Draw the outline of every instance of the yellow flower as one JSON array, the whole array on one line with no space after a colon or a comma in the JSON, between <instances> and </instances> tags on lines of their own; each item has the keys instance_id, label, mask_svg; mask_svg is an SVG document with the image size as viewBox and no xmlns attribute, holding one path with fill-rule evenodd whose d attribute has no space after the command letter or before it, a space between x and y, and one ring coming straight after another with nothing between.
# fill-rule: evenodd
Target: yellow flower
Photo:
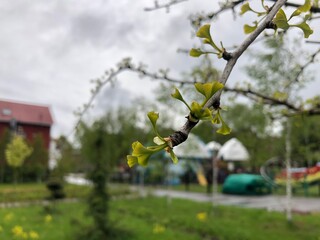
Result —
<instances>
[{"instance_id":1,"label":"yellow flower","mask_svg":"<svg viewBox=\"0 0 320 240\"><path fill-rule=\"evenodd\" d=\"M45 221L46 223L50 223L52 220L52 216L48 214L48 215L45 216Z\"/></svg>"},{"instance_id":2,"label":"yellow flower","mask_svg":"<svg viewBox=\"0 0 320 240\"><path fill-rule=\"evenodd\" d=\"M154 224L153 231L154 234L158 234L164 232L165 230L165 226L164 226L160 224Z\"/></svg>"},{"instance_id":3,"label":"yellow flower","mask_svg":"<svg viewBox=\"0 0 320 240\"><path fill-rule=\"evenodd\" d=\"M203 222L207 220L207 213L205 212L201 212L197 214L197 218L198 220Z\"/></svg>"},{"instance_id":4,"label":"yellow flower","mask_svg":"<svg viewBox=\"0 0 320 240\"><path fill-rule=\"evenodd\" d=\"M22 226L17 225L13 227L11 231L12 231L13 235L16 237L22 237L24 236L24 232Z\"/></svg>"},{"instance_id":5,"label":"yellow flower","mask_svg":"<svg viewBox=\"0 0 320 240\"><path fill-rule=\"evenodd\" d=\"M39 239L39 234L38 233L34 231L30 231L29 234L30 238L33 239Z\"/></svg>"},{"instance_id":6,"label":"yellow flower","mask_svg":"<svg viewBox=\"0 0 320 240\"><path fill-rule=\"evenodd\" d=\"M23 240L24 239L28 239L28 233L27 232L23 232L21 236Z\"/></svg>"},{"instance_id":7,"label":"yellow flower","mask_svg":"<svg viewBox=\"0 0 320 240\"><path fill-rule=\"evenodd\" d=\"M5 215L4 220L6 222L10 222L13 218L14 217L13 213L9 213Z\"/></svg>"}]
</instances>

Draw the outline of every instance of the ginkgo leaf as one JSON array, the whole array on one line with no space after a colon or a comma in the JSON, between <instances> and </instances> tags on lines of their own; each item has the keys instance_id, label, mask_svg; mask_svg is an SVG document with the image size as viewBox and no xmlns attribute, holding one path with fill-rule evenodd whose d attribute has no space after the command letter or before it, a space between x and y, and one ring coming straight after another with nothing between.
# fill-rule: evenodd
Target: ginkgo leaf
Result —
<instances>
[{"instance_id":1,"label":"ginkgo leaf","mask_svg":"<svg viewBox=\"0 0 320 240\"><path fill-rule=\"evenodd\" d=\"M216 44L213 41L210 33L210 29L211 25L210 24L206 24L199 28L198 32L196 34L197 37L205 39L203 41L204 44L209 44L215 49L219 52L223 51L222 50L218 48Z\"/></svg>"},{"instance_id":2,"label":"ginkgo leaf","mask_svg":"<svg viewBox=\"0 0 320 240\"><path fill-rule=\"evenodd\" d=\"M196 34L196 36L200 38L204 38L209 40L212 41L210 31L210 24L205 24L207 25L202 25L204 26L200 27Z\"/></svg>"},{"instance_id":3,"label":"ginkgo leaf","mask_svg":"<svg viewBox=\"0 0 320 240\"><path fill-rule=\"evenodd\" d=\"M209 108L204 108L197 102L192 102L191 107L191 112L194 117L198 120L211 120L212 118L212 114Z\"/></svg>"},{"instance_id":4,"label":"ginkgo leaf","mask_svg":"<svg viewBox=\"0 0 320 240\"><path fill-rule=\"evenodd\" d=\"M202 55L203 54L205 54L205 52L204 52L199 49L192 48L189 53L190 56L194 57L198 57Z\"/></svg>"},{"instance_id":5,"label":"ginkgo leaf","mask_svg":"<svg viewBox=\"0 0 320 240\"><path fill-rule=\"evenodd\" d=\"M188 108L191 112L191 108L190 107L186 102L182 96L180 92L177 88L175 88L175 92L171 94L172 97L179 100L185 104Z\"/></svg>"},{"instance_id":6,"label":"ginkgo leaf","mask_svg":"<svg viewBox=\"0 0 320 240\"><path fill-rule=\"evenodd\" d=\"M307 38L312 34L313 34L313 30L310 27L306 22L302 22L302 23L295 25L291 25L299 28L304 32L304 37Z\"/></svg>"},{"instance_id":7,"label":"ginkgo leaf","mask_svg":"<svg viewBox=\"0 0 320 240\"><path fill-rule=\"evenodd\" d=\"M291 26L288 23L288 21L285 13L281 8L276 15L276 16L273 20L273 21L276 25L277 27L282 29L286 30Z\"/></svg>"},{"instance_id":8,"label":"ginkgo leaf","mask_svg":"<svg viewBox=\"0 0 320 240\"><path fill-rule=\"evenodd\" d=\"M242 15L247 12L249 11L253 11L250 6L248 2L246 3L241 6L241 10L240 15Z\"/></svg>"},{"instance_id":9,"label":"ginkgo leaf","mask_svg":"<svg viewBox=\"0 0 320 240\"><path fill-rule=\"evenodd\" d=\"M138 163L138 158L134 156L130 155L127 155L127 162L130 168L134 166L134 165Z\"/></svg>"},{"instance_id":10,"label":"ginkgo leaf","mask_svg":"<svg viewBox=\"0 0 320 240\"><path fill-rule=\"evenodd\" d=\"M251 26L247 24L244 25L244 30L245 34L249 34L255 30L257 28L258 24L257 22L253 22L256 24L253 26Z\"/></svg>"},{"instance_id":11,"label":"ginkgo leaf","mask_svg":"<svg viewBox=\"0 0 320 240\"><path fill-rule=\"evenodd\" d=\"M133 148L132 155L127 155L127 162L129 166L132 166L137 163L140 165L145 166L148 164L148 161L152 154L153 154L162 150L166 147L167 147L167 144L165 144L154 146L146 147L142 145L139 141L137 141L132 144L132 150Z\"/></svg>"},{"instance_id":12,"label":"ginkgo leaf","mask_svg":"<svg viewBox=\"0 0 320 240\"><path fill-rule=\"evenodd\" d=\"M175 92L171 94L172 97L184 102L184 100L180 92L177 88L175 88Z\"/></svg>"},{"instance_id":13,"label":"ginkgo leaf","mask_svg":"<svg viewBox=\"0 0 320 240\"><path fill-rule=\"evenodd\" d=\"M159 113L157 113L153 111L151 113L150 111L147 115L153 127L154 132L158 135L156 124L159 117Z\"/></svg>"},{"instance_id":14,"label":"ginkgo leaf","mask_svg":"<svg viewBox=\"0 0 320 240\"><path fill-rule=\"evenodd\" d=\"M216 118L220 119L218 120L221 124L221 126L216 132L223 135L227 135L231 133L231 129L224 121L221 116L219 111L218 111L214 119ZM217 121L216 119L215 121Z\"/></svg>"},{"instance_id":15,"label":"ginkgo leaf","mask_svg":"<svg viewBox=\"0 0 320 240\"><path fill-rule=\"evenodd\" d=\"M304 12L308 12L311 8L312 7L311 2L310 0L305 0L305 3L294 11L290 17L289 20L293 17L298 16L302 13Z\"/></svg>"},{"instance_id":16,"label":"ginkgo leaf","mask_svg":"<svg viewBox=\"0 0 320 240\"><path fill-rule=\"evenodd\" d=\"M220 124L221 123L220 120L219 116L217 113L213 119L212 118L212 123L215 124Z\"/></svg>"},{"instance_id":17,"label":"ginkgo leaf","mask_svg":"<svg viewBox=\"0 0 320 240\"><path fill-rule=\"evenodd\" d=\"M210 99L215 93L224 87L225 86L221 83L217 81L213 81L215 82L207 83L198 83L194 84L197 91L206 97L206 101Z\"/></svg>"},{"instance_id":18,"label":"ginkgo leaf","mask_svg":"<svg viewBox=\"0 0 320 240\"><path fill-rule=\"evenodd\" d=\"M223 135L227 135L231 133L231 129L225 122L221 122L222 124L222 125L216 132Z\"/></svg>"},{"instance_id":19,"label":"ginkgo leaf","mask_svg":"<svg viewBox=\"0 0 320 240\"><path fill-rule=\"evenodd\" d=\"M158 138L162 140L164 142L166 141L161 137L159 133L158 134L157 126L156 124L159 117L159 113L157 113L153 111L151 113L150 111L147 115L151 123L152 123L153 129Z\"/></svg>"}]
</instances>

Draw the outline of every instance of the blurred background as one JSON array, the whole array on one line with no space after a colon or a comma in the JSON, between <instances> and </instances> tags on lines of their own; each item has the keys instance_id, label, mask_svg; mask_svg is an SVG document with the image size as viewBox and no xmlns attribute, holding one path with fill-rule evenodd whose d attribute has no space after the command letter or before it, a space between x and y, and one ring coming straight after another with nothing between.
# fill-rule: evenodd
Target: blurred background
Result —
<instances>
[{"instance_id":1,"label":"blurred background","mask_svg":"<svg viewBox=\"0 0 320 240\"><path fill-rule=\"evenodd\" d=\"M320 183L320 129L318 112L320 104L318 71L319 35L317 24L319 8L315 5L310 27L315 31L306 41L300 28L295 28L285 31L266 30L239 59L227 83L221 99L221 115L232 131L228 136L215 133L219 127L208 121L201 122L193 129L186 142L173 149L180 162L174 165L165 151L152 155L147 167L137 166L129 168L126 157L132 152L131 144L136 140L146 146L153 145L154 132L146 114L151 111L159 112L158 129L161 136L168 136L183 125L189 110L170 96L176 86L188 102L202 101L201 95L197 94L193 82L207 83L219 79L226 62L212 55L193 58L188 55L191 48L206 48L195 35L200 25L210 22L212 39L217 43L222 42L227 51L233 52L247 36L242 29L245 24L252 24L256 16L252 13L240 15L244 1L145 1L58 1L50 2L38 0L31 3L23 1L1 2L0 76L2 80L0 90L0 239L251 239L319 239ZM261 2L249 1L252 8L261 10ZM295 9L288 6L284 9L289 16ZM266 1L266 5L271 6L274 1ZM293 1L301 6L304 1Z\"/></svg>"}]
</instances>

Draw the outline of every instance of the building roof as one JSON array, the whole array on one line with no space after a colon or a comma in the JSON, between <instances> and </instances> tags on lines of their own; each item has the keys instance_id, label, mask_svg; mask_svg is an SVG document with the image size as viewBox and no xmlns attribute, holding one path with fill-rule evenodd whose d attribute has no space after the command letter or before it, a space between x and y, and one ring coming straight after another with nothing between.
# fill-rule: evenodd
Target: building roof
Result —
<instances>
[{"instance_id":1,"label":"building roof","mask_svg":"<svg viewBox=\"0 0 320 240\"><path fill-rule=\"evenodd\" d=\"M51 126L53 123L52 117L48 106L30 105L32 104L21 103L9 101L0 100L0 122L10 122L10 120L15 119L17 122L30 124Z\"/></svg>"}]
</instances>

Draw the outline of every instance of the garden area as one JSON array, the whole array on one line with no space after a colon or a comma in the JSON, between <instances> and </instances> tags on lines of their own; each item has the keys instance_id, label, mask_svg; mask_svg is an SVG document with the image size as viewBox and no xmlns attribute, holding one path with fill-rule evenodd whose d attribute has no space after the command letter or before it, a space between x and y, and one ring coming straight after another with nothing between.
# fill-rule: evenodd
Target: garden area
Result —
<instances>
[{"instance_id":1,"label":"garden area","mask_svg":"<svg viewBox=\"0 0 320 240\"><path fill-rule=\"evenodd\" d=\"M318 227L320 223L320 213L305 215L295 215L292 224L286 223L284 213L274 212L269 212L265 210L249 209L228 206L214 206L210 203L198 203L181 199L173 199L169 205L165 198L157 198L149 196L141 198L137 193L129 193L128 186L111 185L110 190L111 197L109 214L110 228L112 232L112 239L131 240L160 239L184 239L233 240L252 239L256 240L271 239L310 239L319 240L320 231ZM74 186L70 185L66 187L67 196L78 199L75 202L61 201L54 203L54 209L50 209L48 204L39 203L26 206L0 209L0 239L39 239L54 240L59 239L63 240L76 239L80 229L86 228L92 223L92 219L87 216L87 207L83 197L90 187ZM29 200L43 200L44 196L50 194L40 185L16 186L16 190L28 189ZM0 189L1 196L10 191L15 186L7 186ZM20 198L21 194L16 194L9 201L16 201L27 200Z\"/></svg>"}]
</instances>

